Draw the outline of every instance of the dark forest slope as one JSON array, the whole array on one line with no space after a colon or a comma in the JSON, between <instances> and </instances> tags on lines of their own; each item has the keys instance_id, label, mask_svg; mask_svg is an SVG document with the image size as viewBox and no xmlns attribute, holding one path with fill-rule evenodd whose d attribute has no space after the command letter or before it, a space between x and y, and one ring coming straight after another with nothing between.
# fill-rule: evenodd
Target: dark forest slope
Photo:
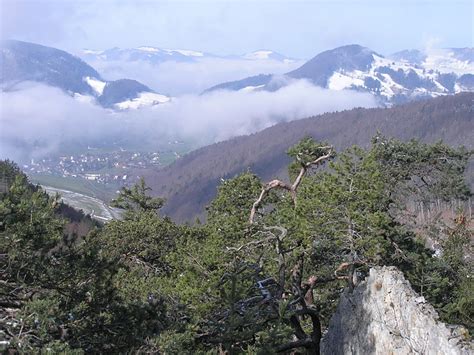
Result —
<instances>
[{"instance_id":1,"label":"dark forest slope","mask_svg":"<svg viewBox=\"0 0 474 355\"><path fill-rule=\"evenodd\" d=\"M80 59L66 52L61 50L32 43L12 40L0 41L0 83L3 85L8 83L13 84L24 81L32 81L41 82L48 85L59 88L66 92L78 93L83 94L90 95L94 94L93 88L84 80L85 76L101 80L99 73L93 68Z\"/></svg>"},{"instance_id":2,"label":"dark forest slope","mask_svg":"<svg viewBox=\"0 0 474 355\"><path fill-rule=\"evenodd\" d=\"M26 81L39 82L49 86L56 87L73 96L76 94L85 95L96 98L98 103L107 108L116 108L114 105L138 98L141 93L156 93L151 89L135 80L127 79L121 79L113 81L104 81L96 70L79 58L61 50L32 43L13 40L0 41L0 90L8 91L17 89L16 85ZM102 93L99 85L105 85ZM96 81L95 87L89 80Z\"/></svg>"},{"instance_id":3,"label":"dark forest slope","mask_svg":"<svg viewBox=\"0 0 474 355\"><path fill-rule=\"evenodd\" d=\"M196 216L202 216L205 206L215 195L217 186L223 178L229 178L249 168L264 179L275 177L285 177L288 160L285 153L288 148L303 137L309 135L316 139L330 141L339 150L355 144L367 146L378 130L385 135L403 139L418 138L429 143L441 139L451 145L465 145L473 149L474 141L474 93L465 93L456 95L416 102L390 108L360 109L331 113L287 123L282 123L252 135L239 137L205 147L190 153L170 166L158 171L148 171L144 174L148 184L153 188L154 194L165 196L168 200L163 212L179 221L191 220Z\"/></svg>"}]
</instances>

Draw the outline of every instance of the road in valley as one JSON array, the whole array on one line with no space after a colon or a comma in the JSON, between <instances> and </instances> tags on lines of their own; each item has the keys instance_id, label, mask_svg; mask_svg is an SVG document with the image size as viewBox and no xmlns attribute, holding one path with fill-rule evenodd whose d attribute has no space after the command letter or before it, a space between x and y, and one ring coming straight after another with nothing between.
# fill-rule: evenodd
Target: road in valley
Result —
<instances>
[{"instance_id":1,"label":"road in valley","mask_svg":"<svg viewBox=\"0 0 474 355\"><path fill-rule=\"evenodd\" d=\"M120 219L120 210L109 206L102 200L79 193L42 185L42 187L48 194L52 195L59 194L64 202L70 206L80 210L82 209L85 214L90 214L94 218L103 221L109 221L113 219Z\"/></svg>"}]
</instances>

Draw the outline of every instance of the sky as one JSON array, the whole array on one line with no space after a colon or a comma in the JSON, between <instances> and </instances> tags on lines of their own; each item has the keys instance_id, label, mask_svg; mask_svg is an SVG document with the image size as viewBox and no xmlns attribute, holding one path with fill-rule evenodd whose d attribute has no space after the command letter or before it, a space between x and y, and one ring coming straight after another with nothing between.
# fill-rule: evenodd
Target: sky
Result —
<instances>
[{"instance_id":1,"label":"sky","mask_svg":"<svg viewBox=\"0 0 474 355\"><path fill-rule=\"evenodd\" d=\"M75 52L85 48L94 49L107 49L115 46L125 48L147 45L165 48L194 49L222 55L247 53L259 49L270 49L295 58L310 58L322 51L346 44L357 43L368 47L382 54L389 54L402 49L417 48L421 49L427 46L448 47L474 47L474 0L311 0L305 1L289 0L190 0L186 1L132 0L0 0L2 39L15 39L34 42Z\"/></svg>"}]
</instances>

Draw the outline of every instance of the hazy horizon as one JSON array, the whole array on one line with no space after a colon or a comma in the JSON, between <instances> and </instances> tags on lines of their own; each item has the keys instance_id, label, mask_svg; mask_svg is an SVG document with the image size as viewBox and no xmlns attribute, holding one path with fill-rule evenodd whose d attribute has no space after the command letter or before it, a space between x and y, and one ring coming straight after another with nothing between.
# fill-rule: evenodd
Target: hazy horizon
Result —
<instances>
[{"instance_id":1,"label":"hazy horizon","mask_svg":"<svg viewBox=\"0 0 474 355\"><path fill-rule=\"evenodd\" d=\"M280 0L252 2L247 0L233 1L200 0L176 1L131 1L105 0L101 1L41 0L3 0L0 6L2 23L1 28L1 38L28 41L58 48L76 53L83 49L133 48L146 45L164 48L190 49L222 55L237 55L263 49L273 50L290 57L307 59L322 51L343 45L356 43L370 48L382 54L389 54L405 49L421 49L433 47L474 47L474 6L472 1L381 1L361 0L325 1L288 1Z\"/></svg>"}]
</instances>

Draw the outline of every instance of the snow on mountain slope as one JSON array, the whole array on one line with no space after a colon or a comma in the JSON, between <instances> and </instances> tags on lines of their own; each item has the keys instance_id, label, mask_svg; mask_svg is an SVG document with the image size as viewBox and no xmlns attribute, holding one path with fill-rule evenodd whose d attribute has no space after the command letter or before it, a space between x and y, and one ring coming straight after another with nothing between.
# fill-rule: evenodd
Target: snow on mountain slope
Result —
<instances>
[{"instance_id":1,"label":"snow on mountain slope","mask_svg":"<svg viewBox=\"0 0 474 355\"><path fill-rule=\"evenodd\" d=\"M238 90L240 92L252 92L256 91L265 87L265 85L258 85L256 86L247 86L243 88Z\"/></svg>"},{"instance_id":2,"label":"snow on mountain slope","mask_svg":"<svg viewBox=\"0 0 474 355\"><path fill-rule=\"evenodd\" d=\"M210 56L213 57L213 55L198 51L182 49L166 49L149 46L143 46L136 48L113 48L101 51L86 49L79 54L84 60L92 62L99 61L129 61L133 62L138 61L146 61L155 64L169 61L184 62L192 62L199 58Z\"/></svg>"},{"instance_id":3,"label":"snow on mountain slope","mask_svg":"<svg viewBox=\"0 0 474 355\"><path fill-rule=\"evenodd\" d=\"M99 96L103 94L104 87L106 86L106 82L99 80L95 78L87 77L85 77L85 80L91 87L95 92Z\"/></svg>"},{"instance_id":4,"label":"snow on mountain slope","mask_svg":"<svg viewBox=\"0 0 474 355\"><path fill-rule=\"evenodd\" d=\"M107 108L120 110L131 109L137 109L148 106L151 106L168 102L170 98L164 95L156 93L148 87L135 80L127 79L121 79L114 81L102 81L98 79L89 77L85 77L84 79L94 91L95 96L74 95L75 98L83 102L94 100L94 99L104 107Z\"/></svg>"},{"instance_id":5,"label":"snow on mountain slope","mask_svg":"<svg viewBox=\"0 0 474 355\"><path fill-rule=\"evenodd\" d=\"M189 57L203 57L204 55L204 53L202 52L190 50L175 49L173 50L166 49L166 51L171 52L171 53L176 52Z\"/></svg>"},{"instance_id":6,"label":"snow on mountain slope","mask_svg":"<svg viewBox=\"0 0 474 355\"><path fill-rule=\"evenodd\" d=\"M138 47L137 50L154 53L166 53L171 56L176 53L189 57L200 57L204 56L204 53L202 52L190 50L174 49L162 49L154 47L144 46L140 47ZM132 51L135 49L123 49L124 53L127 51Z\"/></svg>"},{"instance_id":7,"label":"snow on mountain slope","mask_svg":"<svg viewBox=\"0 0 474 355\"><path fill-rule=\"evenodd\" d=\"M447 49L442 49L434 51L430 51L427 55L422 65L424 69L438 71L441 73L454 73L460 75L466 74L470 74L474 73L474 53L472 60L458 58L455 52L451 50Z\"/></svg>"},{"instance_id":8,"label":"snow on mountain slope","mask_svg":"<svg viewBox=\"0 0 474 355\"><path fill-rule=\"evenodd\" d=\"M160 49L154 47L142 46L143 47L139 47L136 49L141 50L146 52L150 52L155 53L160 52Z\"/></svg>"},{"instance_id":9,"label":"snow on mountain slope","mask_svg":"<svg viewBox=\"0 0 474 355\"><path fill-rule=\"evenodd\" d=\"M79 58L61 50L32 43L13 40L0 41L0 61L2 69L0 76L0 84L3 91L11 90L23 82L35 82L58 88L67 94L82 102L97 103L107 108L115 108L114 105L129 100L137 99L140 104L134 103L131 107L140 107L168 101L164 95L156 94L153 90L137 81L128 79L121 79L113 81L105 81L94 68ZM88 55L103 55L102 52L87 50Z\"/></svg>"},{"instance_id":10,"label":"snow on mountain slope","mask_svg":"<svg viewBox=\"0 0 474 355\"><path fill-rule=\"evenodd\" d=\"M92 50L88 49L84 49L83 52L83 54L90 55L99 55L103 53L103 51Z\"/></svg>"},{"instance_id":11,"label":"snow on mountain slope","mask_svg":"<svg viewBox=\"0 0 474 355\"><path fill-rule=\"evenodd\" d=\"M168 97L155 92L145 85L135 80L129 79L121 79L113 81L107 82L101 95L96 100L104 107L112 109L132 109L164 103L169 101Z\"/></svg>"},{"instance_id":12,"label":"snow on mountain slope","mask_svg":"<svg viewBox=\"0 0 474 355\"><path fill-rule=\"evenodd\" d=\"M115 107L120 110L136 109L147 106L153 106L153 105L166 103L170 101L170 97L163 95L150 92L140 92L137 97L121 102L115 104Z\"/></svg>"},{"instance_id":13,"label":"snow on mountain slope","mask_svg":"<svg viewBox=\"0 0 474 355\"><path fill-rule=\"evenodd\" d=\"M433 97L467 91L474 91L474 48L454 48L425 52L414 50L407 50L396 53L389 57L385 57L365 47L358 45L349 45L322 52L298 68L286 74L287 79L302 79L310 81L315 85L333 90L354 90L372 93L384 104L400 103L424 97ZM210 88L206 92L225 89L230 90L253 90L253 86L260 85L257 90L276 90L271 84L275 76L268 75L251 77L236 81L220 84ZM271 55L263 50L256 55L262 57ZM255 78L264 78L257 83ZM286 85L283 81L280 87Z\"/></svg>"},{"instance_id":14,"label":"snow on mountain slope","mask_svg":"<svg viewBox=\"0 0 474 355\"><path fill-rule=\"evenodd\" d=\"M267 50L259 50L254 52L245 54L240 58L247 60L272 60L284 63L291 63L295 62L295 59L289 58L285 56L284 55L273 51Z\"/></svg>"},{"instance_id":15,"label":"snow on mountain slope","mask_svg":"<svg viewBox=\"0 0 474 355\"><path fill-rule=\"evenodd\" d=\"M243 55L242 58L248 60L271 60L280 61L286 63L291 63L295 61L294 59L290 58L287 57L279 53L269 50L259 50Z\"/></svg>"},{"instance_id":16,"label":"snow on mountain slope","mask_svg":"<svg viewBox=\"0 0 474 355\"><path fill-rule=\"evenodd\" d=\"M249 53L243 56L246 59L255 59L259 60L264 59L269 59L273 53L272 51L264 50L259 50L261 51L257 51L250 53Z\"/></svg>"},{"instance_id":17,"label":"snow on mountain slope","mask_svg":"<svg viewBox=\"0 0 474 355\"><path fill-rule=\"evenodd\" d=\"M328 88L332 90L338 90L349 89L353 87L363 86L365 81L359 78L355 77L354 73L352 73L353 75L352 76L336 72L330 77L328 85Z\"/></svg>"},{"instance_id":18,"label":"snow on mountain slope","mask_svg":"<svg viewBox=\"0 0 474 355\"><path fill-rule=\"evenodd\" d=\"M296 60L270 50L259 50L242 55L234 56L221 56L194 50L184 49L167 49L148 46L142 46L137 48L113 48L101 51L95 50L85 49L79 54L83 59L91 61L117 61L121 60L130 61L147 61L153 63L161 63L169 61L186 62L193 62L200 59L209 58L214 58L238 60L255 60L259 61L266 60L272 60L287 63L292 63Z\"/></svg>"},{"instance_id":19,"label":"snow on mountain slope","mask_svg":"<svg viewBox=\"0 0 474 355\"><path fill-rule=\"evenodd\" d=\"M444 94L448 94L450 91L437 81L438 74L433 70L427 70L403 61L394 61L375 54L373 54L373 62L367 71L355 70L348 72L341 70L335 71L328 81L328 88L333 90L354 89L373 91L387 99L391 99L396 95L406 95L414 97L424 95L438 96Z\"/></svg>"}]
</instances>

